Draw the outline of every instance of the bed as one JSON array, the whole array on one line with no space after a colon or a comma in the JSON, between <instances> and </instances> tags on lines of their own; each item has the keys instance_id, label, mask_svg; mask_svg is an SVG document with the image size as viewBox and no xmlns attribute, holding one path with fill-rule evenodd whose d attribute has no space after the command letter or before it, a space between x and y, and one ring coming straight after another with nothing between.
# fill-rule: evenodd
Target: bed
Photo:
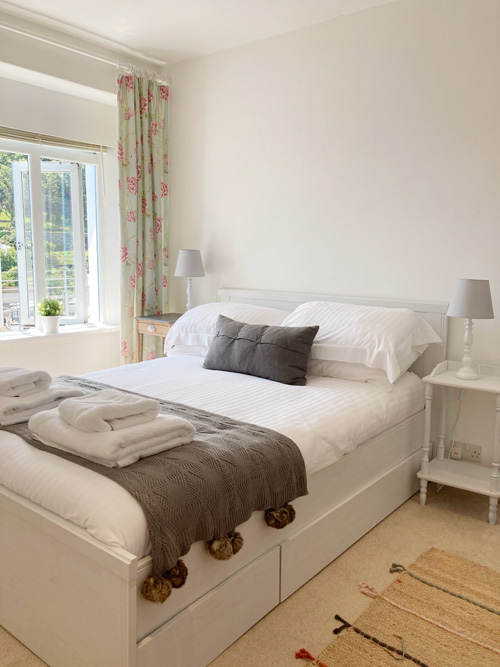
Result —
<instances>
[{"instance_id":1,"label":"bed","mask_svg":"<svg viewBox=\"0 0 500 667\"><path fill-rule=\"evenodd\" d=\"M159 665L203 667L265 615L417 491L424 423L422 383L413 375L423 376L446 356L446 305L259 291L223 289L218 293L221 302L252 304L291 311L299 304L315 300L410 309L420 314L442 338L445 345L430 345L390 396L373 385L330 378L313 378L308 384L309 403L289 401L283 411L265 409L278 403L285 391L279 384L237 374L219 373L220 380L204 388L200 360L190 356L167 358L89 375L97 381L179 402L196 401L197 407L266 426L295 439L303 452L309 479L309 495L294 501L296 521L281 532L268 529L257 512L239 528L246 544L235 557L222 563L209 558L204 543L195 543L184 559L190 573L187 583L162 605L152 605L138 594L151 566L144 520L121 487L102 484L99 493L94 479L78 488L70 469L60 464L57 477L47 461L34 460L31 486L11 472L8 485L0 485L0 623L51 666L151 667ZM307 423L306 415L315 409L324 411L330 395L347 397L355 414L383 413L384 418L364 432L359 419L355 434L346 426L344 450L338 453L313 446L324 437ZM95 501L96 513L110 513L105 533L86 506L85 499ZM0 433L0 456L6 457L16 446ZM171 389L162 389L163 377L171 377ZM57 499L49 492L56 484L60 490ZM243 402L233 400L241 392L247 399Z\"/></svg>"}]
</instances>

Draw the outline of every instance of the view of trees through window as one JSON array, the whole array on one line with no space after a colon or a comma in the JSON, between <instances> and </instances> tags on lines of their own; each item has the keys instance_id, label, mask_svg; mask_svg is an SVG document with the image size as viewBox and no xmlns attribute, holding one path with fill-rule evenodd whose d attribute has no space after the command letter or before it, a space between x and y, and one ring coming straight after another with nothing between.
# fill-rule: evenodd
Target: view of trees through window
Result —
<instances>
[{"instance_id":1,"label":"view of trees through window","mask_svg":"<svg viewBox=\"0 0 500 667\"><path fill-rule=\"evenodd\" d=\"M17 287L18 279L15 220L13 186L12 169L12 162L21 162L27 164L28 160L27 155L0 152L0 257L2 277L2 285L4 289L8 287Z\"/></svg>"},{"instance_id":2,"label":"view of trees through window","mask_svg":"<svg viewBox=\"0 0 500 667\"><path fill-rule=\"evenodd\" d=\"M40 157L38 176L41 181L41 201L36 202L37 208L32 207L30 180L36 173L30 174L30 161L27 154L0 151L0 240L1 304L3 314L2 329L7 330L34 324L36 303L42 299L37 293L60 300L63 305L63 317L68 321L87 321L89 317L88 281L89 275L89 226L95 230L96 209L96 169L94 165ZM38 213L38 226L43 225L43 233L35 233L32 223L33 210ZM35 268L37 260L42 263L43 273Z\"/></svg>"}]
</instances>

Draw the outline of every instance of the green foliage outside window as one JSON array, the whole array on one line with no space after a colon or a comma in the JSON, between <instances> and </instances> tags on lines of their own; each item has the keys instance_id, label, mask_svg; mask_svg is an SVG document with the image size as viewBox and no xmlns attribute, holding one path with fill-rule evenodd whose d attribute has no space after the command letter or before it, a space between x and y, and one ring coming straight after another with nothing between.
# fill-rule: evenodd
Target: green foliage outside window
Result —
<instances>
[{"instance_id":1,"label":"green foliage outside window","mask_svg":"<svg viewBox=\"0 0 500 667\"><path fill-rule=\"evenodd\" d=\"M69 172L44 172L42 176L44 208L43 213L45 255L46 261L46 285L49 295L55 292L59 294L63 291L73 293L75 286L73 243L73 228L71 214L71 184ZM12 162L27 162L26 155L0 151L0 257L1 275L0 288L18 287L18 280L15 215L13 191ZM86 202L87 194L85 169L82 169L82 187L85 237L87 234L87 217ZM29 203L29 180L27 176L23 178L24 201ZM25 225L27 240L31 237L31 220L26 216ZM85 264L88 269L88 252L85 248ZM42 162L53 161L43 157ZM30 216L28 206L25 215Z\"/></svg>"}]
</instances>

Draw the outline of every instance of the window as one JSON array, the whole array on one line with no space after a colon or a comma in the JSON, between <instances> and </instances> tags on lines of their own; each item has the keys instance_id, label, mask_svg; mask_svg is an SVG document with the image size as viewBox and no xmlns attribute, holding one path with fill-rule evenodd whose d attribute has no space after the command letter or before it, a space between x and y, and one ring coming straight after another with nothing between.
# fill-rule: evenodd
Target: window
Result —
<instances>
[{"instance_id":1,"label":"window","mask_svg":"<svg viewBox=\"0 0 500 667\"><path fill-rule=\"evenodd\" d=\"M0 309L2 330L22 329L35 325L36 304L45 296L59 299L64 306L60 324L74 324L98 320L97 205L97 157L94 153L73 149L33 145L0 139L0 270L1 280Z\"/></svg>"}]
</instances>

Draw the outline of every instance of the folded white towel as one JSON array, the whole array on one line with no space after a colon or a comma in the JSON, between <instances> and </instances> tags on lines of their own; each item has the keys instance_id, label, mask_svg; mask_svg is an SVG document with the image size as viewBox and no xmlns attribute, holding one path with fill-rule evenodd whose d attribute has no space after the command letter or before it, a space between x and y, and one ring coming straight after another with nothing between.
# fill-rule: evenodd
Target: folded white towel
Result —
<instances>
[{"instance_id":1,"label":"folded white towel","mask_svg":"<svg viewBox=\"0 0 500 667\"><path fill-rule=\"evenodd\" d=\"M5 426L28 421L33 415L41 411L48 410L55 408L65 399L83 395L83 393L80 389L54 386L50 388L25 397L10 397L0 396L0 426Z\"/></svg>"},{"instance_id":2,"label":"folded white towel","mask_svg":"<svg viewBox=\"0 0 500 667\"><path fill-rule=\"evenodd\" d=\"M56 409L35 414L29 421L29 427L34 437L48 445L80 456L109 467L124 467L133 463L142 458L191 442L195 432L194 426L183 418L167 415L160 415L149 422L120 430L97 433L86 433L70 425L60 415Z\"/></svg>"},{"instance_id":3,"label":"folded white towel","mask_svg":"<svg viewBox=\"0 0 500 667\"><path fill-rule=\"evenodd\" d=\"M159 401L126 393L113 389L105 389L79 398L69 399L59 405L59 413L69 424L82 431L90 433L95 432L105 432L113 430L119 430L151 421L158 416L160 409Z\"/></svg>"},{"instance_id":4,"label":"folded white towel","mask_svg":"<svg viewBox=\"0 0 500 667\"><path fill-rule=\"evenodd\" d=\"M15 397L27 396L48 389L52 380L50 374L42 370L32 371L23 368L15 367L0 367L0 396Z\"/></svg>"}]
</instances>

